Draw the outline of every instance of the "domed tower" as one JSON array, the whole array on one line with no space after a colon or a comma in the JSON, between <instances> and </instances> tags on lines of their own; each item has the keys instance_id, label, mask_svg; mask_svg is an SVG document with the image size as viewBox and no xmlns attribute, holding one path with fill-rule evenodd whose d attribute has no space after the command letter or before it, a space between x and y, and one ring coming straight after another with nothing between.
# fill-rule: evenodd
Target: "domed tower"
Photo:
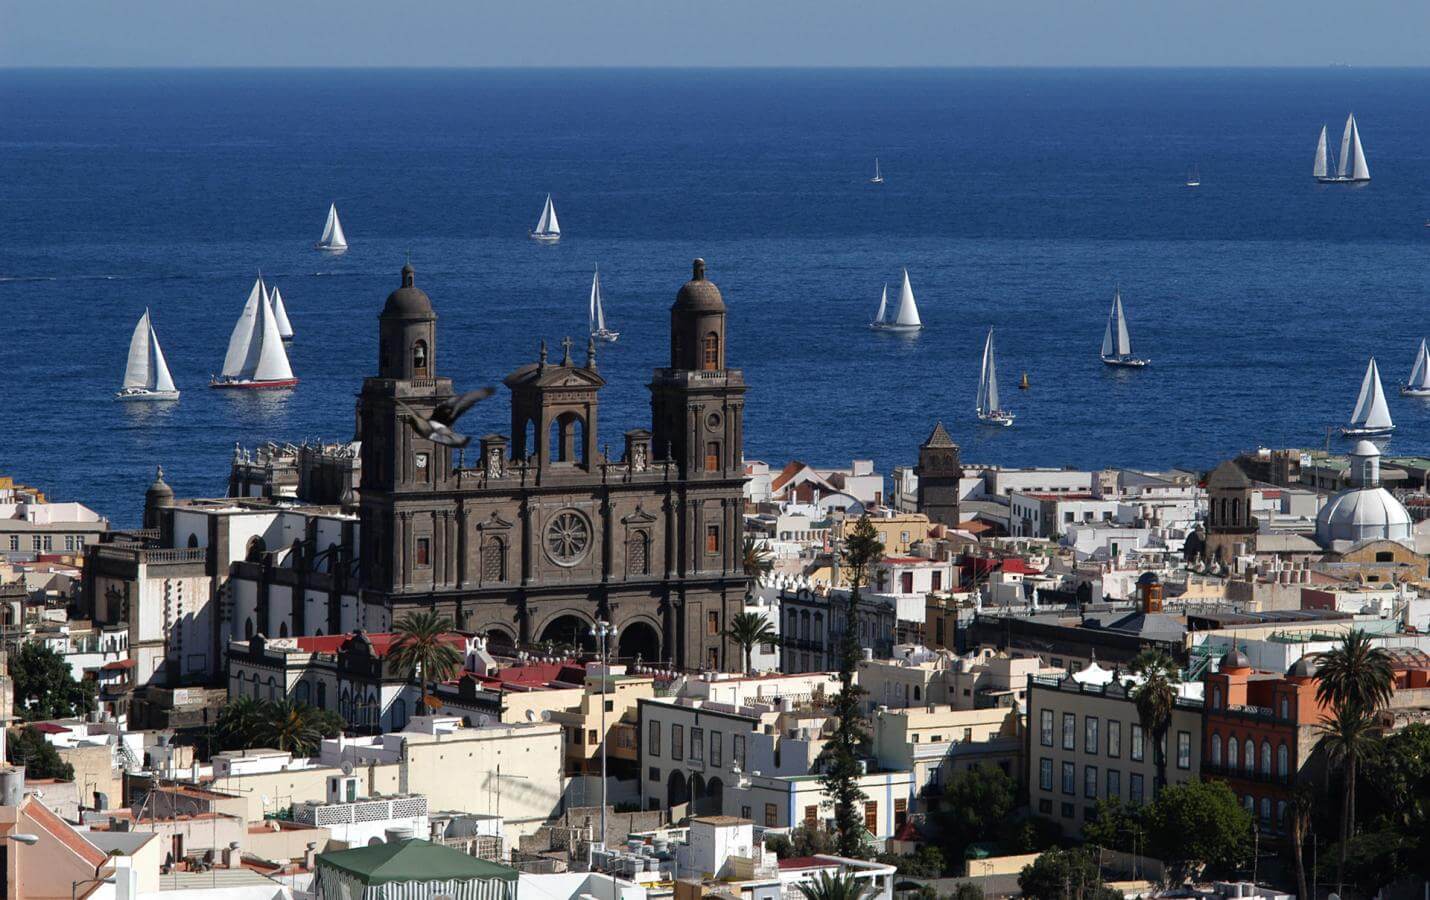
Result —
<instances>
[{"instance_id":1,"label":"domed tower","mask_svg":"<svg viewBox=\"0 0 1430 900\"><path fill-rule=\"evenodd\" d=\"M400 286L389 295L379 316L378 373L365 379L358 404L359 436L362 446L362 468L359 497L364 585L387 592L428 591L455 581L455 560L446 558L455 553L455 524L450 515L441 514L451 504L434 496L456 484L454 450L419 436L408 422L414 415L426 417L453 393L450 379L439 377L436 368L436 316L429 296L415 284L415 272L410 263L402 268Z\"/></svg>"},{"instance_id":2,"label":"domed tower","mask_svg":"<svg viewBox=\"0 0 1430 900\"><path fill-rule=\"evenodd\" d=\"M160 529L162 539L167 517L162 511L174 507L174 490L164 481L162 466L157 466L154 480L146 491L142 523L143 529Z\"/></svg>"},{"instance_id":3,"label":"domed tower","mask_svg":"<svg viewBox=\"0 0 1430 900\"><path fill-rule=\"evenodd\" d=\"M1373 443L1362 439L1349 454L1349 479L1352 486L1336 494L1321 510L1317 518L1317 541L1328 549L1341 550L1369 540L1389 540L1409 544L1413 531L1413 522L1403 504L1380 484L1380 451Z\"/></svg>"}]
</instances>

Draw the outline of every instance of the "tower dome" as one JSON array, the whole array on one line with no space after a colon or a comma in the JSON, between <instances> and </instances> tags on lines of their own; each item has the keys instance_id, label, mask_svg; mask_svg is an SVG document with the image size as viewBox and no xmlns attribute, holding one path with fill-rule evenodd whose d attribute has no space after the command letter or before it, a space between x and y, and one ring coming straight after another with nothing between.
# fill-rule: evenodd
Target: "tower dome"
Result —
<instances>
[{"instance_id":1,"label":"tower dome","mask_svg":"<svg viewBox=\"0 0 1430 900\"><path fill-rule=\"evenodd\" d=\"M678 291L674 306L675 310L694 312L724 312L726 308L720 291L714 283L706 279L704 259L698 258L693 261L692 279L685 283Z\"/></svg>"},{"instance_id":2,"label":"tower dome","mask_svg":"<svg viewBox=\"0 0 1430 900\"><path fill-rule=\"evenodd\" d=\"M146 491L145 496L142 522L145 529L155 529L162 527L164 515L159 511L174 506L174 490L164 481L162 466L157 466L154 480Z\"/></svg>"},{"instance_id":3,"label":"tower dome","mask_svg":"<svg viewBox=\"0 0 1430 900\"><path fill-rule=\"evenodd\" d=\"M1233 649L1222 657L1220 664L1220 670L1235 669L1249 669L1251 666L1249 659L1244 653L1237 649Z\"/></svg>"},{"instance_id":4,"label":"tower dome","mask_svg":"<svg viewBox=\"0 0 1430 900\"><path fill-rule=\"evenodd\" d=\"M435 317L430 299L426 293L415 286L415 271L409 262L401 269L401 286L388 296L381 315L385 318L422 318Z\"/></svg>"},{"instance_id":5,"label":"tower dome","mask_svg":"<svg viewBox=\"0 0 1430 900\"><path fill-rule=\"evenodd\" d=\"M1408 541L1411 537L1412 521L1406 509L1391 493L1380 486L1379 471L1380 451L1371 441L1361 440L1349 454L1351 487L1335 495L1318 514L1316 532L1318 542L1329 548L1338 543L1353 545L1372 540Z\"/></svg>"}]
</instances>

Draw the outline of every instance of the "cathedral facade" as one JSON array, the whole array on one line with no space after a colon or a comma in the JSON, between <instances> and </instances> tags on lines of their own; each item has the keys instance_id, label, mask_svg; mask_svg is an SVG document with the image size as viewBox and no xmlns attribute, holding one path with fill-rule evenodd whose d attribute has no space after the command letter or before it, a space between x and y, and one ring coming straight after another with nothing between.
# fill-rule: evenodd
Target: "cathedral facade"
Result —
<instances>
[{"instance_id":1,"label":"cathedral facade","mask_svg":"<svg viewBox=\"0 0 1430 900\"><path fill-rule=\"evenodd\" d=\"M670 366L656 369L651 380L652 427L625 431L619 458L607 458L598 439L599 392L604 385L592 342L580 361L573 359L570 340L563 341L560 360L549 360L544 343L538 359L508 375L511 432L487 435L464 454L421 437L408 422L454 396L453 382L440 367L437 315L408 265L380 315L378 373L364 380L359 406L362 465L360 492L362 595L368 621L389 624L409 611L432 610L451 617L458 629L484 633L493 646L542 643L588 644L591 625L600 618L617 626L613 652L624 661L667 662L691 669L740 665L740 652L724 635L729 619L741 610L746 588L742 554L744 381L740 370L727 368L726 307L697 259L692 279L679 290L670 312Z\"/></svg>"}]
</instances>

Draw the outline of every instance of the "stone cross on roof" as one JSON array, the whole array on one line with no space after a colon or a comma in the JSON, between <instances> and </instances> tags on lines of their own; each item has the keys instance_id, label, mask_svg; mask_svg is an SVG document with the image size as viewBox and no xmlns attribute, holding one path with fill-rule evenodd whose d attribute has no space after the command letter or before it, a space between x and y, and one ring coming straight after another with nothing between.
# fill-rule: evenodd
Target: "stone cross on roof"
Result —
<instances>
[{"instance_id":1,"label":"stone cross on roof","mask_svg":"<svg viewBox=\"0 0 1430 900\"><path fill-rule=\"evenodd\" d=\"M573 343L571 338L567 335L561 342L564 351L561 366L570 366L572 363L571 352L571 347Z\"/></svg>"}]
</instances>

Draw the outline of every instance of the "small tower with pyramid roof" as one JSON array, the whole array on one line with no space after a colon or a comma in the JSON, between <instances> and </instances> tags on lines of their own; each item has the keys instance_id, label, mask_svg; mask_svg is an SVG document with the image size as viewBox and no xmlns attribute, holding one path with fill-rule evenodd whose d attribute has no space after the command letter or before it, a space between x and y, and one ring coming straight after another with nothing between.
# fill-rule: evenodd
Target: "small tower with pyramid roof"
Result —
<instances>
[{"instance_id":1,"label":"small tower with pyramid roof","mask_svg":"<svg viewBox=\"0 0 1430 900\"><path fill-rule=\"evenodd\" d=\"M939 420L927 440L920 446L917 466L914 471L918 478L917 496L918 510L928 516L930 521L955 528L960 520L959 483L963 473L960 460L960 449Z\"/></svg>"}]
</instances>

